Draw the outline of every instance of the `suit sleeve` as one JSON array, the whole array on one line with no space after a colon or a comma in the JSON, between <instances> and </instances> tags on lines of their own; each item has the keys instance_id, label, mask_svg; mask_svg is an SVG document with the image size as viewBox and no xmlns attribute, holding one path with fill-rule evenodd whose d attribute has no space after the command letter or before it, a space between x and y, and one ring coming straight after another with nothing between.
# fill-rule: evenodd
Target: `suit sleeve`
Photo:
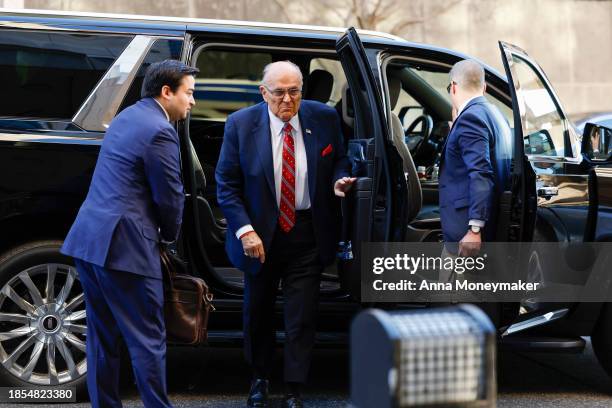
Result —
<instances>
[{"instance_id":1,"label":"suit sleeve","mask_svg":"<svg viewBox=\"0 0 612 408\"><path fill-rule=\"evenodd\" d=\"M153 138L144 155L144 166L145 176L149 184L155 209L159 221L162 239L170 242L176 240L182 220L184 201L184 191L180 175L180 162L178 137L173 129L163 129Z\"/></svg>"},{"instance_id":2,"label":"suit sleeve","mask_svg":"<svg viewBox=\"0 0 612 408\"><path fill-rule=\"evenodd\" d=\"M334 176L332 182L332 188L336 181L341 178L350 176L350 162L346 153L343 136L338 115L335 111L331 114L332 126L332 132L335 136L334 143L334 148L336 152L334 167Z\"/></svg>"},{"instance_id":3,"label":"suit sleeve","mask_svg":"<svg viewBox=\"0 0 612 408\"><path fill-rule=\"evenodd\" d=\"M240 165L239 142L234 119L231 115L227 121L225 127L224 136L219 159L216 169L215 175L217 183L217 201L225 216L231 231L236 232L242 227L251 223L250 219L247 213L243 200L244 195L242 170Z\"/></svg>"},{"instance_id":4,"label":"suit sleeve","mask_svg":"<svg viewBox=\"0 0 612 408\"><path fill-rule=\"evenodd\" d=\"M461 121L456 124L460 127L457 131L459 135L459 147L465 164L467 168L469 180L469 206L468 219L475 220L487 221L491 211L492 200L494 192L494 175L490 157L490 131L486 124L479 118L476 115L466 112L463 116Z\"/></svg>"}]
</instances>

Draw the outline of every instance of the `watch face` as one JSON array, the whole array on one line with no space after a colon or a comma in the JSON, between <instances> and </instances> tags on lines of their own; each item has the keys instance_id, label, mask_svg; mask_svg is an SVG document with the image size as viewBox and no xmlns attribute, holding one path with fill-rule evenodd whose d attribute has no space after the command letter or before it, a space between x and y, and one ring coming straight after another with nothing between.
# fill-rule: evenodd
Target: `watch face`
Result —
<instances>
[{"instance_id":1,"label":"watch face","mask_svg":"<svg viewBox=\"0 0 612 408\"><path fill-rule=\"evenodd\" d=\"M481 229L480 227L476 226L471 226L471 231L474 233L480 233Z\"/></svg>"}]
</instances>

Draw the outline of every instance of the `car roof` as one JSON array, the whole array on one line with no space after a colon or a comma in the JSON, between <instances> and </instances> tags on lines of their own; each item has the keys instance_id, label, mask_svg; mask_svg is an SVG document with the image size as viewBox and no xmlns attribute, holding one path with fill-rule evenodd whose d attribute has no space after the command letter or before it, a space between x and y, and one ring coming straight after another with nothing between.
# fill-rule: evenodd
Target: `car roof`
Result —
<instances>
[{"instance_id":1,"label":"car roof","mask_svg":"<svg viewBox=\"0 0 612 408\"><path fill-rule=\"evenodd\" d=\"M214 19L144 15L66 11L59 11L28 9L14 9L0 8L0 16L4 17L9 15L15 16L39 18L44 17L51 18L97 20L148 23L155 25L162 25L166 24L196 27L217 27L222 26L233 27L303 31L313 33L325 33L336 35L344 33L347 28L308 25L247 21ZM405 40L397 36L382 32L358 29L359 34L369 38L376 38L399 42L405 42Z\"/></svg>"},{"instance_id":2,"label":"car roof","mask_svg":"<svg viewBox=\"0 0 612 408\"><path fill-rule=\"evenodd\" d=\"M120 24L125 27L132 27L141 29L145 26L153 29L173 31L196 30L221 30L234 31L259 30L263 32L280 32L293 33L297 32L308 37L330 40L334 40L345 32L347 28L308 25L214 19L125 14L27 9L16 9L0 8L0 22L9 21L21 28L35 28L49 20L54 20L54 24L61 25L69 24L77 26L82 25L100 27L101 22ZM368 30L356 29L364 43L415 48L452 56L458 59L468 59L473 57L439 46L408 41L398 36L382 32ZM487 70L505 81L505 75L492 67L479 61Z\"/></svg>"}]
</instances>

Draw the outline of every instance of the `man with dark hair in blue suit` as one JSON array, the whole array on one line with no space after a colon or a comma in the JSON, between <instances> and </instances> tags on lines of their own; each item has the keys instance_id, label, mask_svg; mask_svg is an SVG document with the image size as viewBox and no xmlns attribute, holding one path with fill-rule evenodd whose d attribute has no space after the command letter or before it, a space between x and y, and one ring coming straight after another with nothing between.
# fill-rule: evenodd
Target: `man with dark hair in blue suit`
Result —
<instances>
[{"instance_id":1,"label":"man with dark hair in blue suit","mask_svg":"<svg viewBox=\"0 0 612 408\"><path fill-rule=\"evenodd\" d=\"M450 83L448 89L456 117L443 149L440 167L439 192L440 202L440 213L446 251L453 255L474 256L480 250L481 242L494 239L497 203L496 198L503 190L507 179L510 154L509 137L510 129L505 119L496 107L489 103L484 96L486 86L484 70L481 64L473 60L464 60L455 64L450 72Z\"/></svg>"},{"instance_id":2,"label":"man with dark hair in blue suit","mask_svg":"<svg viewBox=\"0 0 612 408\"><path fill-rule=\"evenodd\" d=\"M184 193L180 175L180 149L179 138L171 122L185 119L195 103L193 96L196 70L172 59L150 65L143 83L141 100L121 112L111 123L104 138L88 194L65 241L61 252L74 258L84 292L87 318L87 383L92 407L121 407L118 384L120 373L120 339L124 340L130 355L138 388L145 407L170 407L166 387L166 338L163 311L164 299L159 250L160 241L175 241L182 221Z\"/></svg>"},{"instance_id":3,"label":"man with dark hair in blue suit","mask_svg":"<svg viewBox=\"0 0 612 408\"><path fill-rule=\"evenodd\" d=\"M246 358L253 370L253 379L247 402L248 407L267 407L268 384L275 342L273 327L276 292L281 280L284 300L284 318L286 334L284 364L284 378L287 386L284 407L302 407L300 389L307 377L315 335L315 324L320 278L323 267L333 261L337 245L338 216L335 210L335 196L343 197L356 179L349 177L349 164L342 141L339 119L334 109L318 102L302 100L302 76L299 67L287 60L266 65L260 90L265 101L230 115L225 126L224 139L216 172L218 202L228 222L226 249L231 262L245 273L244 322L244 345Z\"/></svg>"}]
</instances>

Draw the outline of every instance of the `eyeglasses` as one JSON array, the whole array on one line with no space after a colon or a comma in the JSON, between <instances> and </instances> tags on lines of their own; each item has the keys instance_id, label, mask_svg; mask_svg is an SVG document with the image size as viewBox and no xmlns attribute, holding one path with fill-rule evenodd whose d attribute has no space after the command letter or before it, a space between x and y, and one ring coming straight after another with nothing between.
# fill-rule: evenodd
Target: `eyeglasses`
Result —
<instances>
[{"instance_id":1,"label":"eyeglasses","mask_svg":"<svg viewBox=\"0 0 612 408\"><path fill-rule=\"evenodd\" d=\"M287 89L278 88L273 90L270 89L264 85L264 86L274 97L279 99L284 98L285 94L289 94L289 95L293 100L302 94L302 90L297 88L293 88Z\"/></svg>"},{"instance_id":2,"label":"eyeglasses","mask_svg":"<svg viewBox=\"0 0 612 408\"><path fill-rule=\"evenodd\" d=\"M448 85L446 89L448 91L446 92L450 94L450 91L453 84L457 85L455 84L458 84L454 81L451 81Z\"/></svg>"}]
</instances>

